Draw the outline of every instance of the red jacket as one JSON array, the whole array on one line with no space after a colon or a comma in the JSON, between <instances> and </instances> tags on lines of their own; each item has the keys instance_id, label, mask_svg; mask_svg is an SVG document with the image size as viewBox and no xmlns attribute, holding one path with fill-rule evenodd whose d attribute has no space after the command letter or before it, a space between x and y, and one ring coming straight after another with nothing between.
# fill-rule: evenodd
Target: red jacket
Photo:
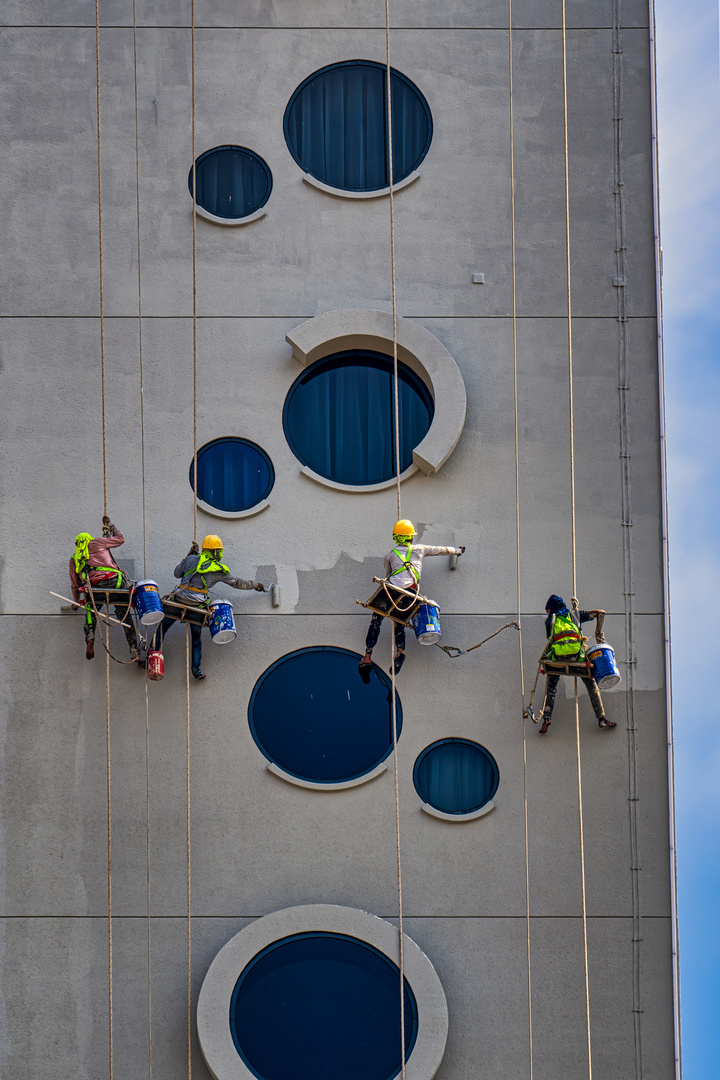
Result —
<instances>
[{"instance_id":1,"label":"red jacket","mask_svg":"<svg viewBox=\"0 0 720 1080\"><path fill-rule=\"evenodd\" d=\"M80 598L80 593L84 586L84 574L89 573L90 581L93 585L98 580L103 580L104 576L101 572L93 573L92 567L113 567L120 570L109 550L124 544L124 537L113 525L113 534L109 537L100 537L90 542L88 550L89 554L88 561L81 577L76 571L74 559L70 558L69 569L73 600L77 602Z\"/></svg>"}]
</instances>

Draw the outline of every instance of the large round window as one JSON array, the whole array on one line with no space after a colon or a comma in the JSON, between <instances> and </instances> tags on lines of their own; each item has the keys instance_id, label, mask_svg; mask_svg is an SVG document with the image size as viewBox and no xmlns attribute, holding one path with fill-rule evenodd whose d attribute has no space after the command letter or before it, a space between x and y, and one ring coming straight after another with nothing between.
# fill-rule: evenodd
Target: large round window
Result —
<instances>
[{"instance_id":1,"label":"large round window","mask_svg":"<svg viewBox=\"0 0 720 1080\"><path fill-rule=\"evenodd\" d=\"M196 203L213 216L229 220L245 218L263 207L268 200L272 189L272 176L266 162L251 150L237 146L229 145L214 148L205 152L196 161ZM188 182L191 197L193 189L193 171L191 167Z\"/></svg>"},{"instance_id":2,"label":"large round window","mask_svg":"<svg viewBox=\"0 0 720 1080\"><path fill-rule=\"evenodd\" d=\"M197 489L198 499L209 507L228 514L241 513L255 506L267 498L274 484L274 470L268 455L254 443L238 437L218 438L200 448L197 455L198 479ZM189 476L190 484L194 489L194 469L191 461Z\"/></svg>"},{"instance_id":3,"label":"large round window","mask_svg":"<svg viewBox=\"0 0 720 1080\"><path fill-rule=\"evenodd\" d=\"M414 767L413 778L416 790L423 802L444 814L461 816L471 814L480 809L492 800L500 783L498 766L490 753L476 742L460 738L446 738L430 745L418 757Z\"/></svg>"},{"instance_id":4,"label":"large round window","mask_svg":"<svg viewBox=\"0 0 720 1080\"><path fill-rule=\"evenodd\" d=\"M260 1080L336 1080L390 1080L400 1072L400 972L395 963L375 947L344 934L313 932L289 936L266 947L244 968L234 988L230 1006L231 1034L239 1055ZM417 1035L417 1005L406 979L404 989L404 1037L406 1057L410 1055Z\"/></svg>"},{"instance_id":5,"label":"large round window","mask_svg":"<svg viewBox=\"0 0 720 1080\"><path fill-rule=\"evenodd\" d=\"M339 784L352 781L372 771L388 757L393 748L391 683L387 675L373 664L369 685L364 684L358 674L359 654L334 646L316 646L298 650L281 658L265 671L254 686L248 709L250 729L256 744L267 759L292 777L314 784ZM398 734L402 726L402 706L397 696Z\"/></svg>"},{"instance_id":6,"label":"large round window","mask_svg":"<svg viewBox=\"0 0 720 1080\"><path fill-rule=\"evenodd\" d=\"M366 350L352 350L333 355L310 366L297 379L287 395L283 416L284 430L292 451L301 462L322 477L344 485L367 486L391 480L396 470L394 450L395 426L394 420L393 361L391 357ZM412 466L413 451L428 432L434 413L434 404L429 391L420 378L406 365L398 363L398 386L400 429L400 472Z\"/></svg>"},{"instance_id":7,"label":"large round window","mask_svg":"<svg viewBox=\"0 0 720 1080\"><path fill-rule=\"evenodd\" d=\"M302 169L323 183L340 190L363 192L377 191L389 187L387 111L387 68L381 63L353 59L321 69L308 78L296 89L287 106L284 118L284 133L289 150ZM432 137L432 120L428 104L416 86L399 72L391 70L393 155L393 182L399 183L419 166L427 153Z\"/></svg>"}]
</instances>

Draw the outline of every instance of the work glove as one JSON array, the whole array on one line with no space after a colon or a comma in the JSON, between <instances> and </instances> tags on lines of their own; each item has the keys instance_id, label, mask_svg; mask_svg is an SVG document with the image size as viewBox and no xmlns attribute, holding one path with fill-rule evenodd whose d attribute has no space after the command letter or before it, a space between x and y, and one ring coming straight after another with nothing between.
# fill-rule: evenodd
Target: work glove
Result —
<instances>
[{"instance_id":1,"label":"work glove","mask_svg":"<svg viewBox=\"0 0 720 1080\"><path fill-rule=\"evenodd\" d=\"M465 551L465 546L461 546L458 550L459 554L463 554Z\"/></svg>"},{"instance_id":2,"label":"work glove","mask_svg":"<svg viewBox=\"0 0 720 1080\"><path fill-rule=\"evenodd\" d=\"M103 525L109 526L111 523L110 518L106 515L102 516L102 521Z\"/></svg>"},{"instance_id":3,"label":"work glove","mask_svg":"<svg viewBox=\"0 0 720 1080\"><path fill-rule=\"evenodd\" d=\"M197 541L193 541L187 556L199 553L199 547Z\"/></svg>"},{"instance_id":4,"label":"work glove","mask_svg":"<svg viewBox=\"0 0 720 1080\"><path fill-rule=\"evenodd\" d=\"M265 592L266 591L265 587L262 583L258 582L259 583L256 583L254 587L255 591L261 592Z\"/></svg>"}]
</instances>

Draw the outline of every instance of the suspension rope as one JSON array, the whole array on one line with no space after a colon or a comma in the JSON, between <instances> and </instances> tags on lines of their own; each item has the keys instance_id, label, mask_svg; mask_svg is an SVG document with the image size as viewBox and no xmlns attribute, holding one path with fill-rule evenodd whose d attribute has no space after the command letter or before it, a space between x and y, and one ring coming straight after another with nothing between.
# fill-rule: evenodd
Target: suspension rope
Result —
<instances>
[{"instance_id":1,"label":"suspension rope","mask_svg":"<svg viewBox=\"0 0 720 1080\"><path fill-rule=\"evenodd\" d=\"M396 279L394 199L392 115L391 67L390 56L390 0L385 0L385 35L388 133L388 162L390 225L391 282L393 337L394 446L395 458L397 515L401 519L400 450L398 368ZM400 817L396 679L394 656L394 623L390 635L390 669L392 689L392 714L396 840L400 994L400 1030L401 1080L406 1080L404 941Z\"/></svg>"},{"instance_id":2,"label":"suspension rope","mask_svg":"<svg viewBox=\"0 0 720 1080\"><path fill-rule=\"evenodd\" d=\"M196 542L198 538L197 527L198 495L197 460L197 218L196 135L196 89L195 66L195 0L191 2L191 86L192 108L192 196L193 200L192 213L192 267L193 289L192 321L193 343L193 514L193 535Z\"/></svg>"},{"instance_id":3,"label":"suspension rope","mask_svg":"<svg viewBox=\"0 0 720 1080\"><path fill-rule=\"evenodd\" d=\"M100 92L100 37L99 0L95 0L96 27L96 81L97 103L97 151L98 173L98 210L99 232L99 283L100 329L101 385L103 478L103 495L104 515L107 515L107 432L106 407L105 350L104 313L104 281L103 248L102 187L101 166L101 115Z\"/></svg>"},{"instance_id":4,"label":"suspension rope","mask_svg":"<svg viewBox=\"0 0 720 1080\"><path fill-rule=\"evenodd\" d=\"M524 707L525 695L523 647L521 617L520 509L519 439L518 382L517 320L516 253L516 227L514 145L513 19L512 0L508 0L509 38L509 92L511 236L512 304L514 416L515 482L516 504L515 513L516 535L516 596L518 641L521 703ZM525 883L528 1027L529 1079L534 1079L532 993L530 896L529 826L527 776L527 718L523 708L521 712L522 732Z\"/></svg>"},{"instance_id":5,"label":"suspension rope","mask_svg":"<svg viewBox=\"0 0 720 1080\"><path fill-rule=\"evenodd\" d=\"M95 0L96 87L97 120L98 204L100 335L102 429L103 487L104 516L107 516L107 436L104 313L103 219L102 214L100 58L100 31L99 0ZM113 1041L113 967L112 902L112 818L111 795L111 723L110 700L110 652L106 645L105 680L106 684L106 773L107 795L107 882L108 904L108 1055L109 1079L113 1080L114 1070Z\"/></svg>"},{"instance_id":6,"label":"suspension rope","mask_svg":"<svg viewBox=\"0 0 720 1080\"><path fill-rule=\"evenodd\" d=\"M191 663L190 654L190 627L186 622L186 807L187 904L187 1035L188 1079L192 1078L192 989L191 914L191 857L190 804L190 667Z\"/></svg>"},{"instance_id":7,"label":"suspension rope","mask_svg":"<svg viewBox=\"0 0 720 1080\"><path fill-rule=\"evenodd\" d=\"M136 179L137 262L138 316L138 332L140 392L141 464L143 563L143 578L147 577L146 480L145 451L144 394L141 256L141 227L139 171L139 106L138 81L136 0L133 0L133 37ZM146 905L147 979L148 1041L148 1077L152 1080L153 1071L152 1056L152 967L150 834L151 816L150 793L150 737L149 714L149 681L147 666L144 673L145 707L146 798Z\"/></svg>"},{"instance_id":8,"label":"suspension rope","mask_svg":"<svg viewBox=\"0 0 720 1080\"><path fill-rule=\"evenodd\" d=\"M574 425L571 269L569 176L568 120L566 0L562 0L562 50L565 204L566 258L567 266L567 299L569 426L572 570L573 594L577 595L576 519L575 488ZM578 687L577 677L574 677L574 701L575 711L579 833L580 855L585 1001L588 1073L588 1080L592 1080L592 1054L589 985L588 939L583 802Z\"/></svg>"},{"instance_id":9,"label":"suspension rope","mask_svg":"<svg viewBox=\"0 0 720 1080\"><path fill-rule=\"evenodd\" d=\"M393 380L394 402L396 493L397 502L397 518L401 519L400 456L398 367L397 320L396 273L395 240L394 189L392 115L390 45L390 0L385 0L386 73L387 91L388 145L388 162L390 225L391 285L393 336Z\"/></svg>"}]
</instances>

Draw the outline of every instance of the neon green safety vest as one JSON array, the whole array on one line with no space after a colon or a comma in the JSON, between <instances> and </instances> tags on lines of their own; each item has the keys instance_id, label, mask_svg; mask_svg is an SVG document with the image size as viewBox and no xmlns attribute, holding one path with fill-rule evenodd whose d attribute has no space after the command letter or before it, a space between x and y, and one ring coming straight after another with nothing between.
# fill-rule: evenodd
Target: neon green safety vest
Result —
<instances>
[{"instance_id":1,"label":"neon green safety vest","mask_svg":"<svg viewBox=\"0 0 720 1080\"><path fill-rule=\"evenodd\" d=\"M209 587L204 576L205 573L216 573L229 574L230 572L228 567L217 561L211 556L201 553L197 566L186 572L182 579L180 588L187 587L188 584L196 574L200 577L205 592L209 592Z\"/></svg>"},{"instance_id":2,"label":"neon green safety vest","mask_svg":"<svg viewBox=\"0 0 720 1080\"><path fill-rule=\"evenodd\" d=\"M417 585L420 581L420 575L416 567L410 562L412 551L412 545L408 543L405 556L396 548L392 549L392 553L396 554L401 562L401 566L392 572L390 577L396 576L406 570L410 571L414 577Z\"/></svg>"},{"instance_id":3,"label":"neon green safety vest","mask_svg":"<svg viewBox=\"0 0 720 1080\"><path fill-rule=\"evenodd\" d=\"M554 615L547 647L545 653L555 659L572 659L582 655L583 647L583 637L575 623L569 615Z\"/></svg>"}]
</instances>

